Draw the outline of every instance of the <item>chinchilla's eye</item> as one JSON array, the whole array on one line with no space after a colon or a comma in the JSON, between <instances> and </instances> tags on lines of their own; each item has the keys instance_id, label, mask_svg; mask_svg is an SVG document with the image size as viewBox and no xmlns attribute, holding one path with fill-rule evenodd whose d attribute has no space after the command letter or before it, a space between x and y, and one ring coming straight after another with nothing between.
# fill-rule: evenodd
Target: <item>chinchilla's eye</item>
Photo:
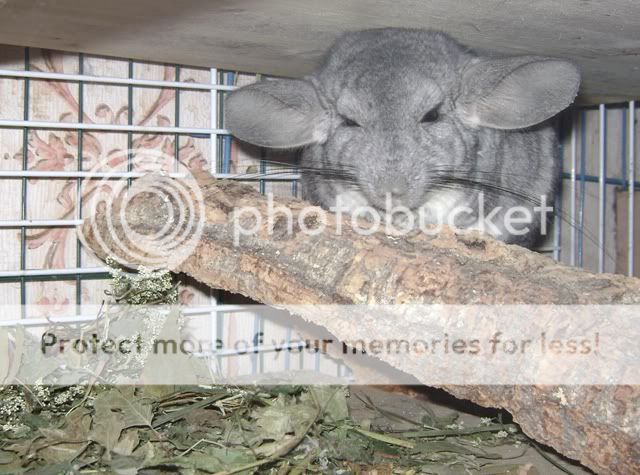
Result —
<instances>
[{"instance_id":1,"label":"chinchilla's eye","mask_svg":"<svg viewBox=\"0 0 640 475\"><path fill-rule=\"evenodd\" d=\"M435 107L425 114L420 121L422 123L429 123L434 122L438 120L440 116L438 108L439 107Z\"/></svg>"},{"instance_id":2,"label":"chinchilla's eye","mask_svg":"<svg viewBox=\"0 0 640 475\"><path fill-rule=\"evenodd\" d=\"M340 116L342 117L343 125L347 127L360 127L360 124L359 124L355 121L354 120L344 116Z\"/></svg>"}]
</instances>

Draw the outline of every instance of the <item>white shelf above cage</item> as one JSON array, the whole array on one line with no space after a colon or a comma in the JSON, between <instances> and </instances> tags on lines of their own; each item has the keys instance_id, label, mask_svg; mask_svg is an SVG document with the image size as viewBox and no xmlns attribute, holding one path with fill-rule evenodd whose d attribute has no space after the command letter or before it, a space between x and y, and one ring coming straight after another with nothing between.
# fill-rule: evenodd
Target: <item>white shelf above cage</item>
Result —
<instances>
[{"instance_id":1,"label":"white shelf above cage","mask_svg":"<svg viewBox=\"0 0 640 475\"><path fill-rule=\"evenodd\" d=\"M584 103L616 102L640 97L640 2L629 0L598 2L586 0L486 0L479 2L440 0L421 1L415 0L217 0L109 0L0 0L0 43L209 67L213 65L230 70L250 71L287 76L299 76L309 72L319 61L325 48L342 32L361 28L391 26L435 28L447 31L468 45L505 54L540 54L572 59L582 68L584 79L580 100Z\"/></svg>"}]
</instances>

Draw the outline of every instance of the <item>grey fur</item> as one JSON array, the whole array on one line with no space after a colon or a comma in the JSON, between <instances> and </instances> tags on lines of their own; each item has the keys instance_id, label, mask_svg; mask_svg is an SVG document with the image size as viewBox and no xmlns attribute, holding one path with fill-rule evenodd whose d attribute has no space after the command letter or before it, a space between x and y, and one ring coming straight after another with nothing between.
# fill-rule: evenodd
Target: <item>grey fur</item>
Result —
<instances>
[{"instance_id":1,"label":"grey fur","mask_svg":"<svg viewBox=\"0 0 640 475\"><path fill-rule=\"evenodd\" d=\"M484 191L485 209L503 206L495 221L500 223L505 209L520 205L531 211L543 194L551 204L559 181L560 165L557 155L557 138L548 120L569 105L577 94L580 79L577 69L571 64L557 59L536 57L495 58L481 57L443 33L424 30L386 28L347 33L334 44L321 67L306 79L264 81L241 88L229 95L226 106L226 125L235 136L248 142L269 147L304 147L301 157L301 175L306 198L327 208L334 206L337 194L347 194L352 209L360 205L385 206L385 195L390 192L394 203L427 210L427 221L436 221L436 214L462 205L478 210L479 191ZM497 237L507 242L530 246L539 238L539 220L534 220L527 235L512 235L501 226ZM477 214L458 216L456 226L467 227L477 226ZM437 108L439 116L434 121L420 122L426 113Z\"/></svg>"}]
</instances>

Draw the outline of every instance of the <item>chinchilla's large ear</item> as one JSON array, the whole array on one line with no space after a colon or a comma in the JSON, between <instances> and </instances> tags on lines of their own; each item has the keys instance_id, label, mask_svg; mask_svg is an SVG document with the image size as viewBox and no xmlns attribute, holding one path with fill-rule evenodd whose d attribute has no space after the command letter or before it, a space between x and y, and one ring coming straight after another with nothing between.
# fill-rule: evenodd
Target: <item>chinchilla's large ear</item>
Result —
<instances>
[{"instance_id":1,"label":"chinchilla's large ear","mask_svg":"<svg viewBox=\"0 0 640 475\"><path fill-rule=\"evenodd\" d=\"M229 94L225 102L225 126L235 136L242 140L260 146L278 148L291 148L324 141L326 137L328 124L328 115L321 105L315 89L308 80L264 80L241 88Z\"/></svg>"},{"instance_id":2,"label":"chinchilla's large ear","mask_svg":"<svg viewBox=\"0 0 640 475\"><path fill-rule=\"evenodd\" d=\"M483 126L500 129L516 129L535 125L553 116L571 104L577 95L580 82L580 74L577 68L571 63L559 59L529 56L500 59L478 59L472 62L464 73L461 93L455 104L466 122L472 125Z\"/></svg>"}]
</instances>

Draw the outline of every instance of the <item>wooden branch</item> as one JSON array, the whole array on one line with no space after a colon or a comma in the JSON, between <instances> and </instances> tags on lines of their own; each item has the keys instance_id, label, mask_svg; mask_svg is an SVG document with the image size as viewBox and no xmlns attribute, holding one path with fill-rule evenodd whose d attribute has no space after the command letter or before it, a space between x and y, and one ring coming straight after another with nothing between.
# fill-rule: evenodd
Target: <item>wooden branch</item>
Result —
<instances>
[{"instance_id":1,"label":"wooden branch","mask_svg":"<svg viewBox=\"0 0 640 475\"><path fill-rule=\"evenodd\" d=\"M616 275L592 274L558 264L543 256L516 246L510 246L480 235L458 236L446 230L434 237L419 232L406 237L390 237L378 232L368 236L357 235L343 219L342 233L337 233L338 217L329 213L324 232L310 237L295 224L292 235L285 232L286 223L275 220L273 235L269 234L266 220L268 201L253 188L233 182L215 180L203 172L196 177L205 201L206 223L203 234L193 249L174 249L167 255L166 264L172 271L188 274L210 286L241 294L270 305L303 304L385 304L415 303L476 304L640 304L640 280ZM562 388L566 401L553 396L558 387L520 386L450 386L443 388L452 394L484 406L506 408L527 434L602 473L640 473L640 426L637 422L639 414L640 388L635 386L568 386ZM126 240L119 214L118 201L109 213L99 210L82 228L84 241L102 257L116 255L130 262L139 262L116 239ZM128 202L124 216L138 233L147 234L159 231L170 219L163 203L174 198L143 194ZM313 315L301 315L322 325L343 341L363 330L370 334L389 332L375 322L322 320ZM233 210L248 206L257 209L263 218L263 225L254 235L240 237L240 245L235 245ZM306 202L282 199L272 205L290 208L295 221ZM408 362L389 361L424 382L428 378ZM411 323L399 321L393 323L395 336L411 335ZM144 245L144 255L162 254L151 242ZM308 215L303 221L309 229L319 224ZM247 213L239 222L250 228L253 219Z\"/></svg>"}]
</instances>

